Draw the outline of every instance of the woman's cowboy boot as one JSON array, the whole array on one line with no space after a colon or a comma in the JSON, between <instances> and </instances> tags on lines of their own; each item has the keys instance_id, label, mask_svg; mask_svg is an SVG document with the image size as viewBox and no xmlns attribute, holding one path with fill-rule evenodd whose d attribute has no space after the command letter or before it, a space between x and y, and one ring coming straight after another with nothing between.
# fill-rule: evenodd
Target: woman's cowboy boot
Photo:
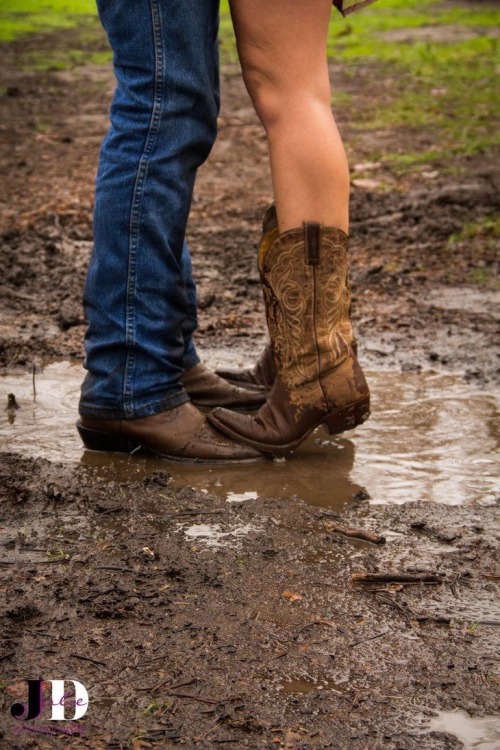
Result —
<instances>
[{"instance_id":1,"label":"woman's cowboy boot","mask_svg":"<svg viewBox=\"0 0 500 750\"><path fill-rule=\"evenodd\" d=\"M339 229L323 227L315 222L305 222L302 228L289 231L278 236L269 248L262 244L259 253L259 264L269 330L277 367L277 376L266 403L254 417L239 415L223 409L215 409L209 416L210 421L229 436L243 441L261 451L272 453L285 453L294 449L319 425L324 424L330 435L355 427L369 417L369 389L352 347L353 336L349 313L350 298L347 274L348 237Z\"/></svg>"},{"instance_id":2,"label":"woman's cowboy boot","mask_svg":"<svg viewBox=\"0 0 500 750\"><path fill-rule=\"evenodd\" d=\"M237 369L217 369L216 374L233 384L241 388L270 390L276 377L277 372L275 360L270 342L268 342L253 368ZM262 231L262 239L260 245L260 253L263 247L268 249L279 235L278 223L275 205L273 202L266 210L263 220ZM351 347L357 355L357 343L353 337ZM345 429L350 429L347 425Z\"/></svg>"},{"instance_id":3,"label":"woman's cowboy boot","mask_svg":"<svg viewBox=\"0 0 500 750\"><path fill-rule=\"evenodd\" d=\"M198 363L184 372L182 379L182 384L192 403L199 408L212 408L220 406L236 410L256 410L266 401L266 390L262 388L251 389L240 387L230 382L211 371L202 364Z\"/></svg>"},{"instance_id":4,"label":"woman's cowboy boot","mask_svg":"<svg viewBox=\"0 0 500 750\"><path fill-rule=\"evenodd\" d=\"M268 343L253 368L241 369L217 369L216 374L233 384L242 388L264 390L269 390L273 385L276 375L276 367L271 345ZM259 253L262 247L268 248L272 245L279 235L278 222L275 204L271 203L266 209L262 223L262 236L259 247Z\"/></svg>"},{"instance_id":5,"label":"woman's cowboy boot","mask_svg":"<svg viewBox=\"0 0 500 750\"><path fill-rule=\"evenodd\" d=\"M269 342L265 347L263 351L253 368L237 369L217 369L216 374L223 378L233 385L250 390L258 390L264 392L271 389L276 376L276 366L271 345Z\"/></svg>"}]
</instances>

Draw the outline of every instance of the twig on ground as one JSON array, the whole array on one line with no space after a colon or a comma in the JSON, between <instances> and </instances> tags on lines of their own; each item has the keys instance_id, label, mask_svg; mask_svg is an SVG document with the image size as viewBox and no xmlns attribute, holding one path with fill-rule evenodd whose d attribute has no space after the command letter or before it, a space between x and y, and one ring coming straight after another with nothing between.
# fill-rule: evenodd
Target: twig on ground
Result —
<instances>
[{"instance_id":1,"label":"twig on ground","mask_svg":"<svg viewBox=\"0 0 500 750\"><path fill-rule=\"evenodd\" d=\"M349 644L349 647L352 648L363 643L374 640L380 638L384 636L391 631L388 627L386 630L381 633L362 639L359 640Z\"/></svg>"},{"instance_id":2,"label":"twig on ground","mask_svg":"<svg viewBox=\"0 0 500 750\"><path fill-rule=\"evenodd\" d=\"M325 523L325 528L329 531L337 533L350 538L355 538L375 544L385 544L386 538L382 535L362 529L348 527L329 521Z\"/></svg>"},{"instance_id":3,"label":"twig on ground","mask_svg":"<svg viewBox=\"0 0 500 750\"><path fill-rule=\"evenodd\" d=\"M352 573L351 577L354 582L365 583L442 583L445 579L445 574L433 573L370 573L361 572L357 573Z\"/></svg>"},{"instance_id":4,"label":"twig on ground","mask_svg":"<svg viewBox=\"0 0 500 750\"><path fill-rule=\"evenodd\" d=\"M82 660L90 662L96 664L96 665L105 667L108 666L104 662L94 659L90 657L84 656L74 653L73 653L68 654L72 657Z\"/></svg>"},{"instance_id":5,"label":"twig on ground","mask_svg":"<svg viewBox=\"0 0 500 750\"><path fill-rule=\"evenodd\" d=\"M173 697L191 699L196 701L213 705L218 705L227 701L223 700L217 700L204 698L196 696L191 694L177 693L178 692L165 691L165 694L175 696Z\"/></svg>"}]
</instances>

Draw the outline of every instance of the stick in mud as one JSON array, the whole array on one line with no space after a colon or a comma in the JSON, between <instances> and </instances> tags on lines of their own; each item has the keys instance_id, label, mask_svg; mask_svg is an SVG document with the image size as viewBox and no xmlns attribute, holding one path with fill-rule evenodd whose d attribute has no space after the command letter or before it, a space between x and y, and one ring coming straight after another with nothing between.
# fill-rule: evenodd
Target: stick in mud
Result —
<instances>
[{"instance_id":1,"label":"stick in mud","mask_svg":"<svg viewBox=\"0 0 500 750\"><path fill-rule=\"evenodd\" d=\"M327 522L325 525L328 531L333 531L347 537L354 538L370 542L374 544L386 544L386 537L366 530L343 526L333 522Z\"/></svg>"},{"instance_id":2,"label":"stick in mud","mask_svg":"<svg viewBox=\"0 0 500 750\"><path fill-rule=\"evenodd\" d=\"M361 572L357 573L352 573L352 579L354 582L367 583L377 582L378 583L442 583L445 579L445 574L433 573L370 573Z\"/></svg>"}]
</instances>

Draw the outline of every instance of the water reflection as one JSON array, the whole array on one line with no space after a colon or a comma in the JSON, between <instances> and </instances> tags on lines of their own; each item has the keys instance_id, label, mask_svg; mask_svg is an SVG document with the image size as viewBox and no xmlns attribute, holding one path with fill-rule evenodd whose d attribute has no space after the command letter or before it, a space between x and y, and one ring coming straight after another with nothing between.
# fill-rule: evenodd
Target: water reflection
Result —
<instances>
[{"instance_id":1,"label":"water reflection","mask_svg":"<svg viewBox=\"0 0 500 750\"><path fill-rule=\"evenodd\" d=\"M453 711L451 712L439 712L438 716L431 721L431 729L435 731L445 731L455 735L463 744L464 748L472 750L498 750L500 747L500 716L489 716L473 718L462 711Z\"/></svg>"},{"instance_id":2,"label":"water reflection","mask_svg":"<svg viewBox=\"0 0 500 750\"><path fill-rule=\"evenodd\" d=\"M81 460L84 465L94 467L102 475L118 481L139 479L159 469L167 470L171 476L171 487L191 486L212 493L230 502L244 502L256 497L288 497L297 496L314 505L331 507L340 511L359 492L364 492L364 487L351 481L350 477L354 463L355 449L353 441L343 438L328 441L316 440L323 431L319 431L310 437L300 451L291 459L268 460L243 466L239 465L193 465L162 461L151 457L130 457L116 455L112 458L95 452L85 451Z\"/></svg>"}]
</instances>

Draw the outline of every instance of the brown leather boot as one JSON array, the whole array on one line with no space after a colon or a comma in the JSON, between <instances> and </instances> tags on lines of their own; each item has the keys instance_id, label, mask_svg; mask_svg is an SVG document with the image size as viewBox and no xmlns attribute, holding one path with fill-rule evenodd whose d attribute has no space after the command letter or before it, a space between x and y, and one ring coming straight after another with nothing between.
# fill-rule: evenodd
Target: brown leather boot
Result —
<instances>
[{"instance_id":1,"label":"brown leather boot","mask_svg":"<svg viewBox=\"0 0 500 750\"><path fill-rule=\"evenodd\" d=\"M185 371L182 379L182 383L193 404L201 408L212 408L219 406L235 409L249 410L258 408L266 401L266 392L264 388L248 389L237 387L208 369L200 363Z\"/></svg>"},{"instance_id":2,"label":"brown leather boot","mask_svg":"<svg viewBox=\"0 0 500 750\"><path fill-rule=\"evenodd\" d=\"M230 383L241 388L244 388L250 391L258 389L265 391L270 390L274 382L277 372L271 345L272 344L268 343L253 368L237 369L217 369L215 373Z\"/></svg>"},{"instance_id":3,"label":"brown leather boot","mask_svg":"<svg viewBox=\"0 0 500 750\"><path fill-rule=\"evenodd\" d=\"M270 342L267 345L253 368L237 369L217 369L216 374L233 384L243 388L252 389L259 388L270 389L273 385L276 374L276 368ZM259 247L269 248L279 235L278 222L275 204L271 203L267 208L264 214L262 225L262 235Z\"/></svg>"},{"instance_id":4,"label":"brown leather boot","mask_svg":"<svg viewBox=\"0 0 500 750\"><path fill-rule=\"evenodd\" d=\"M270 390L274 382L277 372L275 360L270 341L264 349L253 368L217 369L216 374L230 383L242 388L251 389L262 388ZM265 254L279 235L278 222L275 204L273 203L265 210L262 226L262 237L258 252ZM357 356L357 341L353 338L351 346ZM350 429L348 425L344 429Z\"/></svg>"},{"instance_id":5,"label":"brown leather boot","mask_svg":"<svg viewBox=\"0 0 500 750\"><path fill-rule=\"evenodd\" d=\"M141 449L145 449L161 457L182 462L217 463L252 462L263 458L262 454L245 445L234 442L223 435L207 422L206 417L189 402L155 415L136 419L124 420L112 420L92 419L82 416L76 426L85 445L89 450L132 453Z\"/></svg>"},{"instance_id":6,"label":"brown leather boot","mask_svg":"<svg viewBox=\"0 0 500 750\"><path fill-rule=\"evenodd\" d=\"M352 347L353 336L349 314L350 298L347 274L348 239L346 233L334 228L325 228L314 222L306 222L303 227L280 234L269 248L262 246L259 251L259 265L265 300L268 325L278 373L266 403L254 417L234 414L223 409L215 409L209 416L210 421L223 432L262 451L270 453L285 453L294 449L319 425L324 424L330 435L352 428L366 420L369 415L369 389Z\"/></svg>"}]
</instances>

